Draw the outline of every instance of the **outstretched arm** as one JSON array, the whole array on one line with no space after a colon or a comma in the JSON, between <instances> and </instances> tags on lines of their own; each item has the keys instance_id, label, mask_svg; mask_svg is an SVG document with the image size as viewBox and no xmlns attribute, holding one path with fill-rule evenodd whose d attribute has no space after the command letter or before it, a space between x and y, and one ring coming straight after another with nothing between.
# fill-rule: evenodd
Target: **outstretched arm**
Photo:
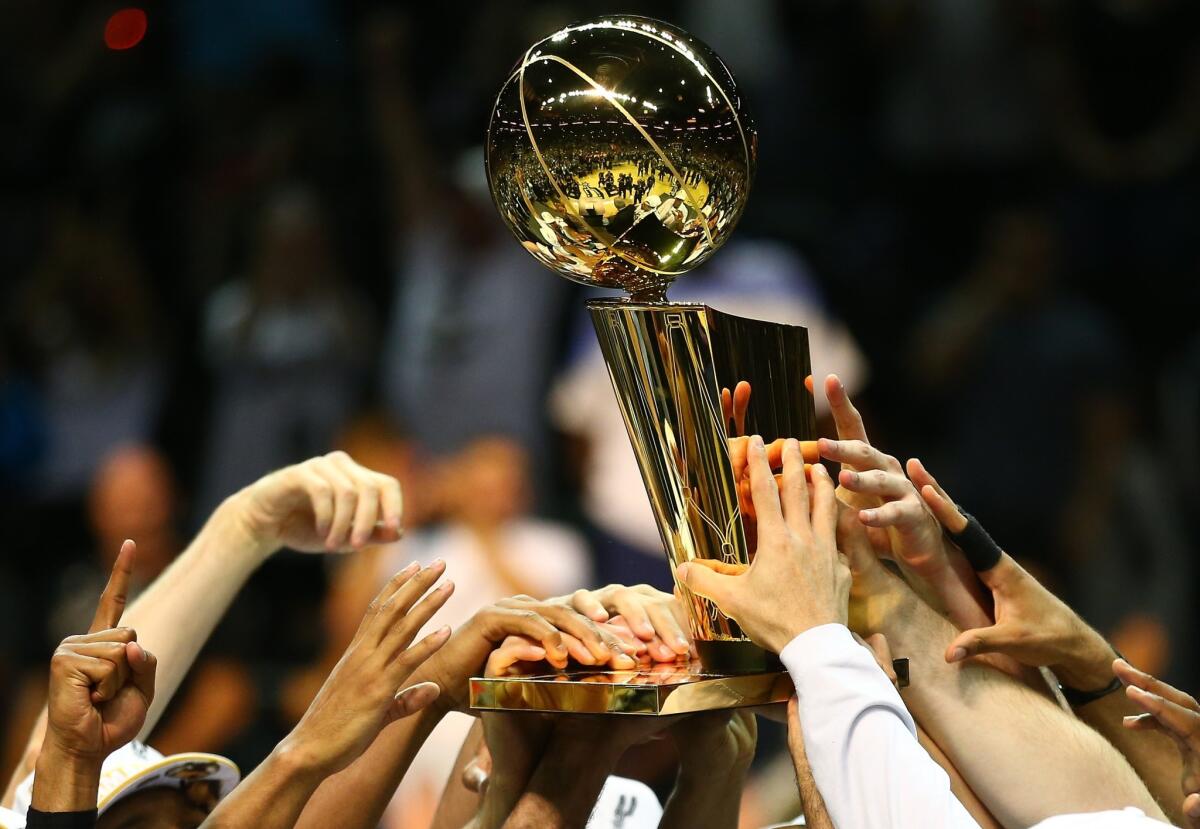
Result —
<instances>
[{"instance_id":1,"label":"outstretched arm","mask_svg":"<svg viewBox=\"0 0 1200 829\"><path fill-rule=\"evenodd\" d=\"M297 726L247 779L225 798L204 824L207 829L254 827L258 829L291 829L320 781L357 759L387 723L404 718L430 705L438 690L432 683L418 683L402 688L414 669L447 641L451 629L445 626L413 645L414 636L453 593L452 581L430 589L445 570L440 562L420 572L415 562L392 577L368 608L354 639Z\"/></svg>"},{"instance_id":2,"label":"outstretched arm","mask_svg":"<svg viewBox=\"0 0 1200 829\"><path fill-rule=\"evenodd\" d=\"M362 468L341 451L274 472L226 499L215 511L193 542L125 612L121 623L138 630L140 642L159 658L156 693L138 739L150 733L212 632L245 582L270 555L284 546L303 551L335 551L361 548L364 544L392 541L399 537L401 494L396 479ZM25 761L16 771L4 800L8 806L16 786L33 768L45 729L45 712L30 737Z\"/></svg>"},{"instance_id":3,"label":"outstretched arm","mask_svg":"<svg viewBox=\"0 0 1200 829\"><path fill-rule=\"evenodd\" d=\"M992 669L970 663L948 664L943 657L944 646L958 634L956 629L926 605L900 581L880 568L880 578L888 580L883 589L875 592L875 608L866 615L869 630L884 633L895 648L911 659L913 676L921 678L905 691L905 701L993 814L1005 825L1030 825L1054 815L1136 807L1161 820L1163 814L1125 759L1100 735L1029 688Z\"/></svg>"}]
</instances>

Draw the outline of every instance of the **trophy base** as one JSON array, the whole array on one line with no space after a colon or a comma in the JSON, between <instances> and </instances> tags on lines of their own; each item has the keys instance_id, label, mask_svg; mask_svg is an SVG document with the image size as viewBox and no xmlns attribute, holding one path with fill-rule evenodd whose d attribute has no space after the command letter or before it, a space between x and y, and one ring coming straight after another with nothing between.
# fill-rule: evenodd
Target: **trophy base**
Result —
<instances>
[{"instance_id":1,"label":"trophy base","mask_svg":"<svg viewBox=\"0 0 1200 829\"><path fill-rule=\"evenodd\" d=\"M734 675L777 673L784 669L777 655L763 649L749 641L711 640L696 640L694 644L701 663L709 674Z\"/></svg>"},{"instance_id":2,"label":"trophy base","mask_svg":"<svg viewBox=\"0 0 1200 829\"><path fill-rule=\"evenodd\" d=\"M627 671L596 671L584 669L517 677L472 678L470 682L470 708L480 711L525 711L554 713L665 716L704 711L786 703L794 689L788 673L782 671L725 675L706 671L698 659L687 662L665 663Z\"/></svg>"}]
</instances>

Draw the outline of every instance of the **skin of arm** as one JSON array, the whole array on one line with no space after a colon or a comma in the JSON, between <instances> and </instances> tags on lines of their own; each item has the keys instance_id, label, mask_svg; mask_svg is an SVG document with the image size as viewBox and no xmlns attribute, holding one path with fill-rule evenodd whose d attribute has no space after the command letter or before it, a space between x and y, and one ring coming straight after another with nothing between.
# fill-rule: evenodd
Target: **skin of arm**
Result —
<instances>
[{"instance_id":1,"label":"skin of arm","mask_svg":"<svg viewBox=\"0 0 1200 829\"><path fill-rule=\"evenodd\" d=\"M503 825L504 829L581 829L585 826L605 781L624 751L624 746L610 740L595 741L594 724L581 735L570 719L562 718L552 734L543 756L525 790Z\"/></svg>"},{"instance_id":2,"label":"skin of arm","mask_svg":"<svg viewBox=\"0 0 1200 829\"><path fill-rule=\"evenodd\" d=\"M757 722L754 714L743 711L719 711L695 715L671 727L670 734L676 745L680 759L680 767L674 787L668 799L659 825L661 829L685 829L702 825L713 829L737 829L742 793L757 744Z\"/></svg>"},{"instance_id":3,"label":"skin of arm","mask_svg":"<svg viewBox=\"0 0 1200 829\"><path fill-rule=\"evenodd\" d=\"M449 776L430 829L459 829L472 823L479 809L481 789L485 786L490 765L480 769L481 753L487 752L483 740L482 722L477 720L473 725L463 743Z\"/></svg>"},{"instance_id":4,"label":"skin of arm","mask_svg":"<svg viewBox=\"0 0 1200 829\"><path fill-rule=\"evenodd\" d=\"M138 738L143 740L154 727L203 646L245 582L269 556L284 546L303 551L325 552L358 549L368 543L384 543L398 539L402 501L398 483L392 478L360 467L341 451L273 472L230 497L219 506L190 545L126 611L122 623L139 631L140 640L148 650L160 656L155 698ZM45 729L45 712L30 736L25 760L11 779L3 804L10 807L16 786L32 770Z\"/></svg>"},{"instance_id":5,"label":"skin of arm","mask_svg":"<svg viewBox=\"0 0 1200 829\"><path fill-rule=\"evenodd\" d=\"M787 710L788 722L788 744L796 774L796 778L806 826L810 829L835 829L823 799L817 786L805 750L799 716L798 701L794 695L789 701Z\"/></svg>"},{"instance_id":6,"label":"skin of arm","mask_svg":"<svg viewBox=\"0 0 1200 829\"><path fill-rule=\"evenodd\" d=\"M880 568L881 578L891 582L872 592L878 600L866 621L868 632L883 632L893 647L909 656L913 676L920 678L905 690L904 700L991 812L1006 826L1029 826L1054 815L1139 807L1151 817L1163 819L1163 814L1127 762L1104 738L1035 692L995 670L974 664L947 664L939 652L943 643L956 637L956 629L926 605L899 580Z\"/></svg>"},{"instance_id":7,"label":"skin of arm","mask_svg":"<svg viewBox=\"0 0 1200 829\"><path fill-rule=\"evenodd\" d=\"M996 599L996 624L960 633L946 650L947 661L957 661L976 654L1003 654L1031 667L1049 667L1061 683L1083 692L1106 688L1114 679L1112 646L1069 607L1048 590L1006 553L994 567L980 575ZM1165 813L1177 822L1183 818L1177 795L1181 768L1179 757L1166 734L1139 734L1122 727L1122 719L1141 712L1128 698L1118 693L1112 693L1075 709L1075 714L1110 742L1129 761Z\"/></svg>"}]
</instances>

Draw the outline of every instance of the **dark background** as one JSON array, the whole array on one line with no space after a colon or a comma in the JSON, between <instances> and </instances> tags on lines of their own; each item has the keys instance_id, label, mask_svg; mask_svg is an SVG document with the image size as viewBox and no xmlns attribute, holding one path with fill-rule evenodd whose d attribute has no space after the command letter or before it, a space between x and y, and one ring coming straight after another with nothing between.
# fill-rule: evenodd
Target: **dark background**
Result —
<instances>
[{"instance_id":1,"label":"dark background","mask_svg":"<svg viewBox=\"0 0 1200 829\"><path fill-rule=\"evenodd\" d=\"M90 585L123 532L159 533L162 565L222 497L272 468L328 450L360 432L413 453L407 464L437 463L478 433L510 434L533 456L539 512L579 524L577 455L544 414L541 399L567 360L579 295L530 259L514 302L551 345L540 360L494 358L499 378L521 392L478 406L432 375L406 385L395 368L417 359L406 321L420 277L441 266L411 254L431 231L455 228L455 268L486 267L485 251L516 249L491 208L466 196L494 94L523 48L563 24L614 10L671 19L709 43L737 74L761 133L760 170L737 238L781 244L807 264L830 314L849 327L870 368L859 398L876 443L901 458L918 455L988 527L1142 664L1194 689L1196 507L1200 506L1200 7L1189 0L742 0L609 4L566 2L397 3L315 0L190 0L143 4L149 24L143 41L122 51L105 46L105 24L121 4L78 0L8 0L0 8L0 627L0 729L9 733L0 773L7 775L59 631L53 620L76 583ZM221 743L190 748L231 751L246 770L287 726L280 679L320 650L325 567L315 558L282 555L257 576L211 649L254 689L245 722L225 724ZM133 484L98 479L117 446L132 454ZM447 429L431 441L412 414L435 402ZM462 278L457 303L470 330L474 282ZM442 343L431 348L483 349L468 336Z\"/></svg>"}]
</instances>

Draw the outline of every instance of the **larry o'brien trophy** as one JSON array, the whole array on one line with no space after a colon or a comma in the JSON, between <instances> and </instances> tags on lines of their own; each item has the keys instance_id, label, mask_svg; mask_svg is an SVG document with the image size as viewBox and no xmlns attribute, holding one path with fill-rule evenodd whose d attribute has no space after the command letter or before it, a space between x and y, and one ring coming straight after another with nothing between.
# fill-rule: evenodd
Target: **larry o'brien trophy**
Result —
<instances>
[{"instance_id":1,"label":"larry o'brien trophy","mask_svg":"<svg viewBox=\"0 0 1200 829\"><path fill-rule=\"evenodd\" d=\"M642 17L613 16L569 26L530 47L498 94L488 129L486 158L489 186L504 221L530 254L561 275L587 285L623 289L629 296L591 301L588 306L671 565L700 558L747 565L751 557L729 450L729 439L757 433L769 441L782 437L815 438L814 402L803 381L810 372L806 329L741 318L697 304L668 303L664 293L673 280L706 261L727 239L744 209L755 168L757 139L730 71L709 48L675 26ZM667 714L786 701L792 687L775 656L757 647L714 604L683 590L700 662L661 665L630 671L579 670L535 676L472 679L471 704L476 709L648 714ZM735 417L728 402L742 382L749 383L749 406L741 393Z\"/></svg>"}]
</instances>

